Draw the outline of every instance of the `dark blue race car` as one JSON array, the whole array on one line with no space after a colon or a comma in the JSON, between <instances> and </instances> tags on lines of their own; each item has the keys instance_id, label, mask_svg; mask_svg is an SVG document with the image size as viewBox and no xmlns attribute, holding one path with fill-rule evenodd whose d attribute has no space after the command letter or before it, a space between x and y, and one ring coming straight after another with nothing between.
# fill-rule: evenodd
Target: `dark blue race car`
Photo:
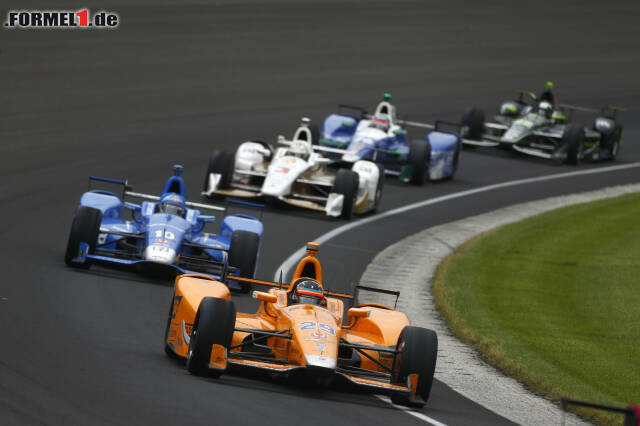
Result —
<instances>
[{"instance_id":1,"label":"dark blue race car","mask_svg":"<svg viewBox=\"0 0 640 426\"><path fill-rule=\"evenodd\" d=\"M364 108L347 105L339 105L338 113L332 114L325 119L317 137L317 143L330 157L339 158L346 163L353 163L359 160L373 161L384 166L385 174L399 176L404 182L422 185L428 179L432 180L451 179L455 175L461 150L461 137L459 131L460 124L437 121L434 125L397 119L395 106L390 103L390 94L385 94L383 101L378 104L374 114L370 115ZM421 140L406 141L407 132L403 127L415 127L432 130ZM458 131L444 129L446 126L453 127Z\"/></svg>"},{"instance_id":2,"label":"dark blue race car","mask_svg":"<svg viewBox=\"0 0 640 426\"><path fill-rule=\"evenodd\" d=\"M156 196L132 192L126 181L95 177L90 177L90 190L82 195L72 224L65 256L66 265L78 268L89 268L93 261L98 261L123 265L136 265L142 269L169 271L175 273L203 273L223 280L227 274L253 278L256 268L263 229L261 221L254 217L242 214L227 215L222 221L218 235L203 231L206 225L215 221L215 217L202 215L199 209L205 209L226 212L226 208L185 201L185 185L181 176L183 167L174 165L174 175L168 179L160 196ZM91 189L91 184L97 182L116 184L123 188L121 195L105 190ZM135 204L124 200L125 196L150 200ZM248 291L247 285L239 285L241 290ZM234 202L243 205L258 206L250 203Z\"/></svg>"}]
</instances>

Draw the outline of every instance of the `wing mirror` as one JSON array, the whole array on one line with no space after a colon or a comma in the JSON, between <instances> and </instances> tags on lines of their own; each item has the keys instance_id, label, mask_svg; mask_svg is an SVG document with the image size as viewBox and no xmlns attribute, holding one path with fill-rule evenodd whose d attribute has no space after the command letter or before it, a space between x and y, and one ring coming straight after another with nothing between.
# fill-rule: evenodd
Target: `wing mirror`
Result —
<instances>
[{"instance_id":1,"label":"wing mirror","mask_svg":"<svg viewBox=\"0 0 640 426\"><path fill-rule=\"evenodd\" d=\"M364 318L369 316L370 312L369 310L361 308L350 308L347 313L348 317L357 318Z\"/></svg>"},{"instance_id":2,"label":"wing mirror","mask_svg":"<svg viewBox=\"0 0 640 426\"><path fill-rule=\"evenodd\" d=\"M405 135L407 134L407 130L403 129L395 129L394 131L393 129L393 134L398 135Z\"/></svg>"},{"instance_id":3,"label":"wing mirror","mask_svg":"<svg viewBox=\"0 0 640 426\"><path fill-rule=\"evenodd\" d=\"M124 204L124 208L125 208L134 212L140 212L141 210L141 206L130 202L126 202L125 200Z\"/></svg>"},{"instance_id":4,"label":"wing mirror","mask_svg":"<svg viewBox=\"0 0 640 426\"><path fill-rule=\"evenodd\" d=\"M211 223L215 222L215 216L210 216L200 215L202 216L198 216L197 221L203 223Z\"/></svg>"},{"instance_id":5,"label":"wing mirror","mask_svg":"<svg viewBox=\"0 0 640 426\"><path fill-rule=\"evenodd\" d=\"M276 295L269 293L257 291L253 291L252 296L255 299L268 303L276 303L278 299Z\"/></svg>"}]
</instances>

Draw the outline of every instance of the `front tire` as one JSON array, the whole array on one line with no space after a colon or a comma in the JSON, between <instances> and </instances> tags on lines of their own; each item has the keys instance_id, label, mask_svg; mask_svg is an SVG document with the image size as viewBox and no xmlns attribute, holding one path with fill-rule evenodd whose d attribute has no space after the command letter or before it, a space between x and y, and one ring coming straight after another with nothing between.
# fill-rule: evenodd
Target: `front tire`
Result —
<instances>
[{"instance_id":1,"label":"front tire","mask_svg":"<svg viewBox=\"0 0 640 426\"><path fill-rule=\"evenodd\" d=\"M570 124L563 136L562 143L567 147L567 156L565 162L572 165L578 165L581 159L584 146L584 129L576 124Z\"/></svg>"},{"instance_id":2,"label":"front tire","mask_svg":"<svg viewBox=\"0 0 640 426\"><path fill-rule=\"evenodd\" d=\"M232 234L229 252L229 264L240 269L240 276L247 278L254 278L260 243L260 238L258 234L252 232L241 230L235 230ZM240 283L241 292L248 293L251 289L251 284L247 283Z\"/></svg>"},{"instance_id":3,"label":"front tire","mask_svg":"<svg viewBox=\"0 0 640 426\"><path fill-rule=\"evenodd\" d=\"M413 140L410 144L407 160L408 165L412 167L412 172L410 180L411 184L422 186L427 179L429 171L430 156L431 152L430 144L424 140Z\"/></svg>"},{"instance_id":4,"label":"front tire","mask_svg":"<svg viewBox=\"0 0 640 426\"><path fill-rule=\"evenodd\" d=\"M376 163L377 168L378 166L379 175L374 202L374 207L373 205L372 211L377 211L381 198L384 185L385 172L384 171L384 167L381 163Z\"/></svg>"},{"instance_id":5,"label":"front tire","mask_svg":"<svg viewBox=\"0 0 640 426\"><path fill-rule=\"evenodd\" d=\"M354 171L346 169L339 169L336 175L332 192L338 194L342 194L344 197L340 218L349 220L351 218L357 197L359 186L359 175Z\"/></svg>"},{"instance_id":6,"label":"front tire","mask_svg":"<svg viewBox=\"0 0 640 426\"><path fill-rule=\"evenodd\" d=\"M230 187L233 174L235 157L231 154L220 150L215 150L211 154L204 180L203 191L208 191L209 187L209 177L211 173L221 174L221 177L218 186L219 189L227 189Z\"/></svg>"},{"instance_id":7,"label":"front tire","mask_svg":"<svg viewBox=\"0 0 640 426\"><path fill-rule=\"evenodd\" d=\"M212 344L217 344L222 345L228 350L231 344L235 325L236 314L236 310L232 301L211 297L204 297L200 304L193 324L186 364L188 371L192 374L200 376L207 375L218 378L222 373L222 370L209 370L209 362L211 355Z\"/></svg>"},{"instance_id":8,"label":"front tire","mask_svg":"<svg viewBox=\"0 0 640 426\"><path fill-rule=\"evenodd\" d=\"M462 125L467 127L467 132L464 136L469 139L476 140L481 140L484 130L485 118L484 113L481 109L473 107L468 107L464 112L462 118Z\"/></svg>"},{"instance_id":9,"label":"front tire","mask_svg":"<svg viewBox=\"0 0 640 426\"><path fill-rule=\"evenodd\" d=\"M65 254L65 262L68 266L83 269L88 269L91 265L90 259L86 259L83 263L74 262L73 259L77 257L81 243L85 243L89 244L88 254L94 254L102 219L102 212L98 209L86 206L79 206L74 217L71 228Z\"/></svg>"},{"instance_id":10,"label":"front tire","mask_svg":"<svg viewBox=\"0 0 640 426\"><path fill-rule=\"evenodd\" d=\"M423 402L410 401L406 396L396 394L392 394L391 399L396 404L418 406L422 406L428 401L433 381L437 357L438 340L436 334L433 330L412 326L407 326L401 331L396 348L398 352L394 358L391 383L406 386L408 378L410 374L418 374L418 381L416 393L422 398Z\"/></svg>"}]
</instances>

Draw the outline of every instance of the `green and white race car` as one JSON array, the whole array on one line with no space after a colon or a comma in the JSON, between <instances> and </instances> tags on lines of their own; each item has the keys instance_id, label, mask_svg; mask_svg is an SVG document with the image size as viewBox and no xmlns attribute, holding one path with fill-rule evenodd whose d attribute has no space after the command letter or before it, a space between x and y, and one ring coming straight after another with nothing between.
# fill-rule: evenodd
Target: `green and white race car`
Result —
<instances>
[{"instance_id":1,"label":"green and white race car","mask_svg":"<svg viewBox=\"0 0 640 426\"><path fill-rule=\"evenodd\" d=\"M522 153L563 163L576 164L583 160L614 160L619 152L624 126L616 120L616 113L625 109L611 106L599 110L562 104L556 108L547 100L538 101L537 97L532 92L520 92L517 100L504 102L494 122L486 122L484 112L477 108L467 108L462 116L463 132L463 144L467 146L508 147ZM591 126L584 126L571 122L575 111L585 112L597 115Z\"/></svg>"}]
</instances>

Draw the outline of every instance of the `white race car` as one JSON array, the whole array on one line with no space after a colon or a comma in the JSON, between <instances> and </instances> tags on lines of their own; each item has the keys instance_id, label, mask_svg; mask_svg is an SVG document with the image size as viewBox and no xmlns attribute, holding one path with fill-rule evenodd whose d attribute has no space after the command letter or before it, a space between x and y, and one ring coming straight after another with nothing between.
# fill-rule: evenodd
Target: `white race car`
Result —
<instances>
[{"instance_id":1,"label":"white race car","mask_svg":"<svg viewBox=\"0 0 640 426\"><path fill-rule=\"evenodd\" d=\"M258 141L249 141L241 144L234 155L218 150L212 153L206 174L202 195L209 197L216 195L239 197L258 197L275 198L292 205L325 212L327 216L349 219L353 213L360 214L375 210L379 204L382 192L384 171L382 167L374 162L361 160L353 163L351 169L338 169L336 173L326 167L334 161L316 152L326 150L312 144L312 133L309 119L303 118L301 126L297 129L292 140L287 140L281 135L278 140L280 147L275 150L267 143Z\"/></svg>"}]
</instances>

